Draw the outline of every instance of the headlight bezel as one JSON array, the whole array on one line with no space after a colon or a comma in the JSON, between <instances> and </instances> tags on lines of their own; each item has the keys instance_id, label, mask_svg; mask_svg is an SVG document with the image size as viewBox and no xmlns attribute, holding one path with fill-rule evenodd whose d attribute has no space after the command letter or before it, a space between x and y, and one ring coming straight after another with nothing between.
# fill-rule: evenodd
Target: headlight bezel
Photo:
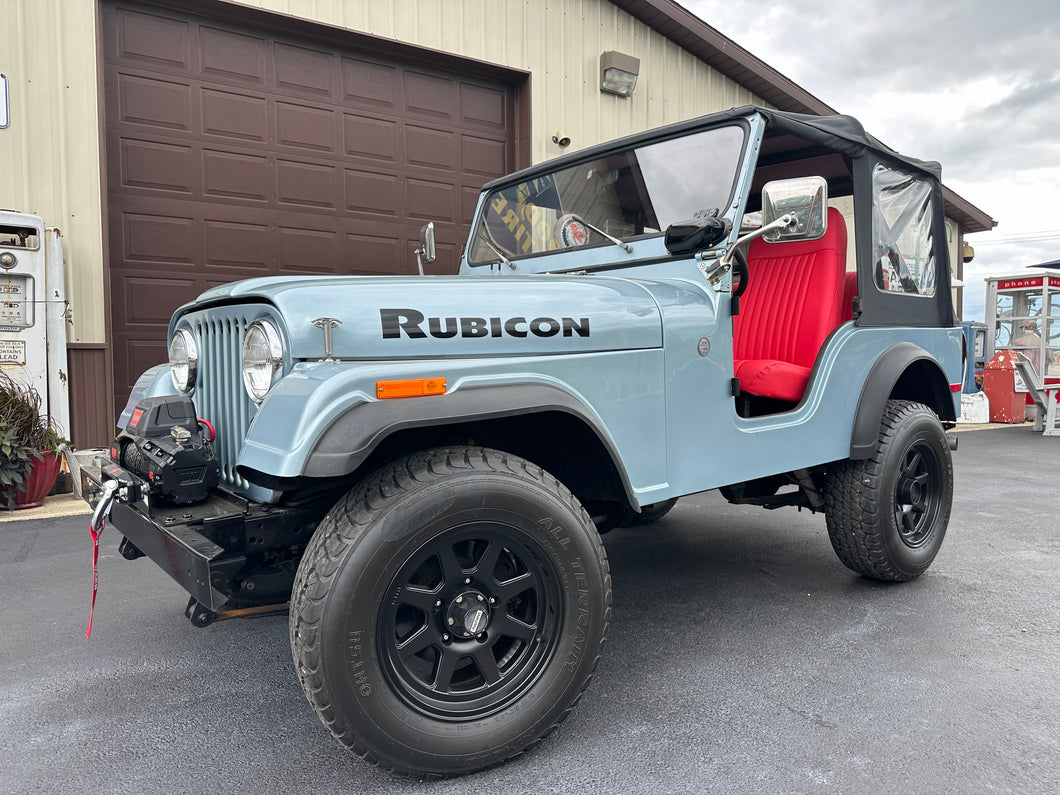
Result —
<instances>
[{"instance_id":1,"label":"headlight bezel","mask_svg":"<svg viewBox=\"0 0 1060 795\"><path fill-rule=\"evenodd\" d=\"M199 358L198 345L191 329L183 327L176 331L171 341L168 349L170 372L171 379L174 387L180 394L187 395L193 392L197 383ZM183 346L184 360L178 360L176 349L179 344Z\"/></svg>"},{"instance_id":2,"label":"headlight bezel","mask_svg":"<svg viewBox=\"0 0 1060 795\"><path fill-rule=\"evenodd\" d=\"M240 362L241 375L245 391L253 402L260 405L283 372L285 362L283 337L275 322L268 318L259 318L248 326L244 336ZM248 368L248 360L249 346L263 343L268 355L259 357L253 364L260 369L256 373Z\"/></svg>"}]
</instances>

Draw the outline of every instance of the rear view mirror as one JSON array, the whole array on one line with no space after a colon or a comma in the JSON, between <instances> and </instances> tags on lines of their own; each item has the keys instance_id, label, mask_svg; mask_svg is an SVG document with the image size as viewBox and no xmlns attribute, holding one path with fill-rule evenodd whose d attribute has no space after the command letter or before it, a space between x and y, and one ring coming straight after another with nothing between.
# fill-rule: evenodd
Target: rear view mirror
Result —
<instances>
[{"instance_id":1,"label":"rear view mirror","mask_svg":"<svg viewBox=\"0 0 1060 795\"><path fill-rule=\"evenodd\" d=\"M418 252L425 263L432 263L437 259L434 226L433 222L429 222L420 229L420 248Z\"/></svg>"},{"instance_id":2,"label":"rear view mirror","mask_svg":"<svg viewBox=\"0 0 1060 795\"><path fill-rule=\"evenodd\" d=\"M816 176L769 182L762 189L762 203L763 227L787 214L794 217L795 223L771 230L765 234L766 241L773 242L820 239L826 231L826 215L828 203L827 182L821 177Z\"/></svg>"},{"instance_id":3,"label":"rear view mirror","mask_svg":"<svg viewBox=\"0 0 1060 795\"><path fill-rule=\"evenodd\" d=\"M728 219L718 217L719 212L717 208L709 210L701 210L695 213L692 219L672 224L666 229L664 241L667 251L673 255L690 254L713 247L727 236L732 228Z\"/></svg>"},{"instance_id":4,"label":"rear view mirror","mask_svg":"<svg viewBox=\"0 0 1060 795\"><path fill-rule=\"evenodd\" d=\"M436 246L433 222L429 222L420 229L420 245L414 252L416 256L419 275L424 276L423 262L432 263L436 260Z\"/></svg>"}]
</instances>

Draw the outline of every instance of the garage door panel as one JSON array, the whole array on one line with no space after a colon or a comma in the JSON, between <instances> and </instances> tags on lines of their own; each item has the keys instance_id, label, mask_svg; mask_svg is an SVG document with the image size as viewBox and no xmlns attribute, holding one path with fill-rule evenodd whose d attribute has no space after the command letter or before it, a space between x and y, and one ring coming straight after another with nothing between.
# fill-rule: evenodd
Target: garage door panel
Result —
<instances>
[{"instance_id":1,"label":"garage door panel","mask_svg":"<svg viewBox=\"0 0 1060 795\"><path fill-rule=\"evenodd\" d=\"M347 57L342 59L342 83L344 104L351 106L396 111L398 98L400 94L400 72L395 66Z\"/></svg>"},{"instance_id":2,"label":"garage door panel","mask_svg":"<svg viewBox=\"0 0 1060 795\"><path fill-rule=\"evenodd\" d=\"M425 222L430 221L455 223L458 215L457 199L458 193L451 183L429 181L410 177L406 181L405 203L409 218Z\"/></svg>"},{"instance_id":3,"label":"garage door panel","mask_svg":"<svg viewBox=\"0 0 1060 795\"><path fill-rule=\"evenodd\" d=\"M343 117L344 155L386 162L396 162L399 156L398 123L393 120L346 113Z\"/></svg>"},{"instance_id":4,"label":"garage door panel","mask_svg":"<svg viewBox=\"0 0 1060 795\"><path fill-rule=\"evenodd\" d=\"M122 234L119 249L125 262L159 263L192 265L195 260L195 248L194 244L195 222L193 218L125 213L118 210Z\"/></svg>"},{"instance_id":5,"label":"garage door panel","mask_svg":"<svg viewBox=\"0 0 1060 795\"><path fill-rule=\"evenodd\" d=\"M462 172L482 175L485 181L502 175L507 172L505 167L510 157L509 147L506 142L469 135L462 135L460 141Z\"/></svg>"},{"instance_id":6,"label":"garage door panel","mask_svg":"<svg viewBox=\"0 0 1060 795\"><path fill-rule=\"evenodd\" d=\"M277 101L276 106L276 140L279 145L330 153L337 153L338 149L336 144L337 132L336 112L332 110Z\"/></svg>"},{"instance_id":7,"label":"garage door panel","mask_svg":"<svg viewBox=\"0 0 1060 795\"><path fill-rule=\"evenodd\" d=\"M456 109L458 104L457 85L454 80L416 72L407 69L404 74L404 90L405 110L410 117L428 118L436 120L452 121L458 113Z\"/></svg>"},{"instance_id":8,"label":"garage door panel","mask_svg":"<svg viewBox=\"0 0 1060 795\"><path fill-rule=\"evenodd\" d=\"M135 61L157 65L186 69L190 62L190 22L166 16L120 8L116 10L116 25L112 32L116 56L127 61Z\"/></svg>"},{"instance_id":9,"label":"garage door panel","mask_svg":"<svg viewBox=\"0 0 1060 795\"><path fill-rule=\"evenodd\" d=\"M260 96L204 88L200 90L201 104L202 131L203 135L261 142L266 142L269 138L269 117L267 100Z\"/></svg>"},{"instance_id":10,"label":"garage door panel","mask_svg":"<svg viewBox=\"0 0 1060 795\"><path fill-rule=\"evenodd\" d=\"M257 271L257 275L265 275L270 265L270 229L267 224L243 223L206 219L203 225L204 255L204 264L211 269L222 268L229 269L236 268L246 271L250 269Z\"/></svg>"},{"instance_id":11,"label":"garage door panel","mask_svg":"<svg viewBox=\"0 0 1060 795\"><path fill-rule=\"evenodd\" d=\"M181 305L194 299L202 289L202 282L192 277L184 278L166 278L148 274L125 273L120 276L120 289L124 299L113 308L127 330L139 326L146 330L156 330L163 322L167 325L172 312Z\"/></svg>"},{"instance_id":12,"label":"garage door panel","mask_svg":"<svg viewBox=\"0 0 1060 795\"><path fill-rule=\"evenodd\" d=\"M122 373L115 372L115 389L124 395L117 407L119 411L124 406L126 399L139 375L149 368L166 362L168 358L165 332L138 331L131 333L115 334L114 345L128 351L127 355L128 365Z\"/></svg>"},{"instance_id":13,"label":"garage door panel","mask_svg":"<svg viewBox=\"0 0 1060 795\"><path fill-rule=\"evenodd\" d=\"M126 74L119 74L119 120L127 124L191 131L191 89L190 84Z\"/></svg>"},{"instance_id":14,"label":"garage door panel","mask_svg":"<svg viewBox=\"0 0 1060 795\"><path fill-rule=\"evenodd\" d=\"M344 272L343 245L344 241L342 236L336 231L281 227L278 231L279 235L279 267L281 271L289 273L295 272L309 274L340 274Z\"/></svg>"},{"instance_id":15,"label":"garage door panel","mask_svg":"<svg viewBox=\"0 0 1060 795\"><path fill-rule=\"evenodd\" d=\"M461 186L460 190L461 202L461 215L460 220L462 224L467 225L471 224L478 201L480 192L479 189L468 186Z\"/></svg>"},{"instance_id":16,"label":"garage door panel","mask_svg":"<svg viewBox=\"0 0 1060 795\"><path fill-rule=\"evenodd\" d=\"M396 218L401 215L404 195L401 179L392 173L352 169L345 169L344 195L345 194L344 208L349 211L372 214Z\"/></svg>"},{"instance_id":17,"label":"garage door panel","mask_svg":"<svg viewBox=\"0 0 1060 795\"><path fill-rule=\"evenodd\" d=\"M193 195L196 154L191 146L160 143L154 141L126 138L119 141L120 157L118 163L120 170L119 183L125 187L180 193Z\"/></svg>"},{"instance_id":18,"label":"garage door panel","mask_svg":"<svg viewBox=\"0 0 1060 795\"><path fill-rule=\"evenodd\" d=\"M204 76L250 83L264 87L266 83L266 41L262 38L232 31L202 25L198 31L199 57Z\"/></svg>"},{"instance_id":19,"label":"garage door panel","mask_svg":"<svg viewBox=\"0 0 1060 795\"><path fill-rule=\"evenodd\" d=\"M454 273L481 184L514 168L515 107L510 86L428 65L288 33L280 29L202 17L182 10L102 0L111 319L118 406L142 368L165 359L164 337L171 311L211 286L263 274L415 273L419 226L435 221L439 259L425 268L432 273Z\"/></svg>"},{"instance_id":20,"label":"garage door panel","mask_svg":"<svg viewBox=\"0 0 1060 795\"><path fill-rule=\"evenodd\" d=\"M306 95L329 98L335 93L336 57L329 52L278 42L275 46L276 87L280 89Z\"/></svg>"},{"instance_id":21,"label":"garage door panel","mask_svg":"<svg viewBox=\"0 0 1060 795\"><path fill-rule=\"evenodd\" d=\"M269 187L272 183L270 159L264 155L250 155L226 150L202 148L203 199L239 199L262 203L269 200Z\"/></svg>"},{"instance_id":22,"label":"garage door panel","mask_svg":"<svg viewBox=\"0 0 1060 795\"><path fill-rule=\"evenodd\" d=\"M277 163L277 201L281 204L300 205L333 210L339 208L339 170L337 166L323 165L301 161L294 161L279 159Z\"/></svg>"},{"instance_id":23,"label":"garage door panel","mask_svg":"<svg viewBox=\"0 0 1060 795\"><path fill-rule=\"evenodd\" d=\"M480 126L497 131L507 130L509 115L509 92L497 88L463 83L460 87L460 104L461 120L473 126Z\"/></svg>"},{"instance_id":24,"label":"garage door panel","mask_svg":"<svg viewBox=\"0 0 1060 795\"><path fill-rule=\"evenodd\" d=\"M414 272L414 263L411 267L405 256L405 241L403 236L395 229L392 235L388 235L385 229L380 229L377 234L373 234L366 229L363 233L347 232L344 237L344 259L347 272L355 274L403 273Z\"/></svg>"}]
</instances>

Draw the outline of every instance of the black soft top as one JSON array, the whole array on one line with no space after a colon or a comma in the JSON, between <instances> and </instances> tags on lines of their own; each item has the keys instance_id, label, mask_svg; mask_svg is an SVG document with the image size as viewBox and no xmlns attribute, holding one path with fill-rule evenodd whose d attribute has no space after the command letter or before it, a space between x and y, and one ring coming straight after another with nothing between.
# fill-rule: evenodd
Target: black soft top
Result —
<instances>
[{"instance_id":1,"label":"black soft top","mask_svg":"<svg viewBox=\"0 0 1060 795\"><path fill-rule=\"evenodd\" d=\"M729 121L758 114L766 120L767 130L790 133L812 143L824 146L851 157L859 156L870 150L878 152L941 181L941 165L935 161L927 161L902 155L884 144L868 133L858 120L848 115L821 116L781 111L748 105L657 128L591 147L549 160L487 183L483 189L492 189L506 184L522 182L572 164L597 157L619 149L625 149L663 139L674 137Z\"/></svg>"}]
</instances>

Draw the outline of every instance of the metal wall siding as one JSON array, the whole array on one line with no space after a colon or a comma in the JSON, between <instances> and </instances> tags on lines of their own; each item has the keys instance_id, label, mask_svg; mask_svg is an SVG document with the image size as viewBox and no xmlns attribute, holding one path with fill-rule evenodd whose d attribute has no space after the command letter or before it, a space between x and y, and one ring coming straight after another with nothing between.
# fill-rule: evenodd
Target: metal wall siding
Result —
<instances>
[{"instance_id":1,"label":"metal wall siding","mask_svg":"<svg viewBox=\"0 0 1060 795\"><path fill-rule=\"evenodd\" d=\"M14 28L5 39L4 72L9 80L10 104L10 126L0 132L0 165L4 178L0 193L0 206L40 215L48 225L63 229L66 264L66 293L74 312L74 325L68 328L70 342L104 342L106 335L103 308L101 173L99 157L95 4L90 0L2 0L0 13Z\"/></svg>"},{"instance_id":2,"label":"metal wall siding","mask_svg":"<svg viewBox=\"0 0 1060 795\"><path fill-rule=\"evenodd\" d=\"M535 163L563 152L550 139L560 128L573 139L570 151L625 134L759 99L605 0L249 0L243 4L531 72L532 158ZM102 184L99 131L102 107L97 80L97 0L0 0L0 9L15 26L4 67L10 86L11 126L0 134L0 167L5 175L0 205L36 213L63 229L67 266L67 293L73 308L70 342L102 343L108 338L104 315ZM598 86L599 53L611 48L641 59L641 74L636 93L630 101L600 93Z\"/></svg>"}]
</instances>

